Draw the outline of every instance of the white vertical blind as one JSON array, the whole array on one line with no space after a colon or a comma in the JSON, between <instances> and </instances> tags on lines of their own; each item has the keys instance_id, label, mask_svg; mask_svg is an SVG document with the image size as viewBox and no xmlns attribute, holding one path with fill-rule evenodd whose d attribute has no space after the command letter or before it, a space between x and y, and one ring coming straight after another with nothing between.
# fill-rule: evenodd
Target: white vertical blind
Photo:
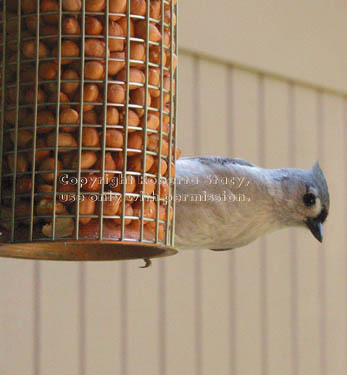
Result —
<instances>
[{"instance_id":1,"label":"white vertical blind","mask_svg":"<svg viewBox=\"0 0 347 375\"><path fill-rule=\"evenodd\" d=\"M0 372L7 375L14 374L19 374L25 372L29 375L34 375L35 365L34 346L35 330L33 278L34 263L21 260L1 259L0 264Z\"/></svg>"},{"instance_id":2,"label":"white vertical blind","mask_svg":"<svg viewBox=\"0 0 347 375\"><path fill-rule=\"evenodd\" d=\"M40 346L40 373L56 375L63 373L78 373L79 364L77 360L79 352L79 342L78 338L79 328L79 316L78 274L76 264L71 263L51 262L47 262L41 267L40 286L40 334L39 338Z\"/></svg>"},{"instance_id":3,"label":"white vertical blind","mask_svg":"<svg viewBox=\"0 0 347 375\"><path fill-rule=\"evenodd\" d=\"M290 264L292 248L290 239L291 233L288 229L284 231L275 233L266 239L266 274L264 275L266 295L265 301L267 314L266 319L266 326L267 368L266 375L274 375L280 373L284 375L292 374L291 353L291 307L291 285L290 281L291 269ZM271 168L281 168L290 164L290 145L288 141L288 129L290 125L288 91L288 83L268 78L264 78L264 127L265 135L264 150L265 166Z\"/></svg>"},{"instance_id":4,"label":"white vertical blind","mask_svg":"<svg viewBox=\"0 0 347 375\"><path fill-rule=\"evenodd\" d=\"M344 302L347 296L346 275L346 237L345 207L343 203L347 190L344 184L344 173L347 167L344 151L345 143L344 138L346 123L344 117L344 101L331 95L322 95L323 104L323 124L320 144L322 149L322 166L326 172L327 178L330 182L330 193L332 198L331 207L331 214L326 226L326 241L320 255L323 260L323 277L322 284L324 288L324 302L323 319L325 340L323 348L324 352L326 374L336 373L341 375L346 369L346 351L337 349L346 347L346 330L341 334L347 319L347 313Z\"/></svg>"},{"instance_id":5,"label":"white vertical blind","mask_svg":"<svg viewBox=\"0 0 347 375\"><path fill-rule=\"evenodd\" d=\"M227 333L229 329L227 302L229 297L229 273L228 252L203 251L201 255L201 279L199 287L201 296L201 332L202 338L201 347L202 351L201 366L201 374L207 375L214 372L221 373L229 373L229 337ZM199 145L199 155L216 155L225 156L229 154L227 112L228 99L226 95L227 89L227 68L214 63L206 62L202 60L199 64L200 81L199 114L200 119L197 131L201 134Z\"/></svg>"},{"instance_id":6,"label":"white vertical blind","mask_svg":"<svg viewBox=\"0 0 347 375\"><path fill-rule=\"evenodd\" d=\"M298 344L298 372L303 374L310 372L320 374L320 341L321 337L320 324L321 317L319 287L319 256L320 246L310 235L304 231L296 230L297 241L296 252L297 287L296 302L297 309L296 313L297 325L297 331L296 336ZM318 125L317 98L317 92L304 88L294 87L294 109L295 151L294 159L296 167L306 168L310 168L314 162L319 158L317 125Z\"/></svg>"},{"instance_id":7,"label":"white vertical blind","mask_svg":"<svg viewBox=\"0 0 347 375\"><path fill-rule=\"evenodd\" d=\"M234 261L235 283L236 281L234 307L236 355L236 374L252 373L256 367L259 374L262 367L262 336L263 318L261 314L261 271L259 261L259 255L261 250L259 242L253 243L241 250L235 252ZM251 73L233 70L232 83L233 95L232 114L233 138L233 151L232 155L241 157L256 164L260 161L260 145L259 140L260 136L259 117L259 86L258 76Z\"/></svg>"},{"instance_id":8,"label":"white vertical blind","mask_svg":"<svg viewBox=\"0 0 347 375\"><path fill-rule=\"evenodd\" d=\"M166 355L167 365L167 375L173 375L186 373L191 374L196 373L195 351L194 347L195 343L194 267L195 252L187 252L168 259L167 273L167 287L166 291L167 299L167 351ZM180 69L179 76L179 85L178 89L181 93L178 97L178 126L179 144L183 151L184 156L192 155L194 152L194 140L196 136L195 131L194 124L197 114L194 107L196 90L196 83L193 79L196 75L196 66L194 60L188 56L182 55L179 62L185 65L185 69Z\"/></svg>"}]
</instances>

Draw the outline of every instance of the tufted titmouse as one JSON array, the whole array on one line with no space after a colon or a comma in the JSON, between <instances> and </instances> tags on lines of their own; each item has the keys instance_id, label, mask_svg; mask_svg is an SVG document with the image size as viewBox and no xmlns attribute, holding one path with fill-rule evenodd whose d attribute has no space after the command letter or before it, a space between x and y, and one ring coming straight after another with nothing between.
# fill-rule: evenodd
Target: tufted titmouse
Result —
<instances>
[{"instance_id":1,"label":"tufted titmouse","mask_svg":"<svg viewBox=\"0 0 347 375\"><path fill-rule=\"evenodd\" d=\"M190 157L177 160L176 169L176 215L175 246L179 249L197 249L228 250L246 245L264 234L283 228L296 226L308 228L317 240L322 241L323 237L322 225L327 217L329 209L329 196L327 184L318 162L310 170L292 169L263 169L241 159L216 157Z\"/></svg>"}]
</instances>

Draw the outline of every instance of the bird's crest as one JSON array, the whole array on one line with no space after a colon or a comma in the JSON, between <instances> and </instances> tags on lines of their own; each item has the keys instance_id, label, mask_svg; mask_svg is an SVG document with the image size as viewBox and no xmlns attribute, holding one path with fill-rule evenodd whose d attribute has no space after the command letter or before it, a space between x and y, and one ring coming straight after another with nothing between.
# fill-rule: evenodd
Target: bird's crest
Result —
<instances>
[{"instance_id":1,"label":"bird's crest","mask_svg":"<svg viewBox=\"0 0 347 375\"><path fill-rule=\"evenodd\" d=\"M313 165L312 169L312 173L314 181L319 190L321 200L323 205L328 209L329 209L329 193L327 183L318 161Z\"/></svg>"}]
</instances>

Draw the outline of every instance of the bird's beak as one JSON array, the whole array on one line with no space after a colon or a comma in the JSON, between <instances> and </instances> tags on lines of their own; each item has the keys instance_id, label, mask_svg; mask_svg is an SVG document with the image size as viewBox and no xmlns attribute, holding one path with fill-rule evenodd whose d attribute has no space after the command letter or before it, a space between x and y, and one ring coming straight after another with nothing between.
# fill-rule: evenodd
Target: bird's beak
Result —
<instances>
[{"instance_id":1,"label":"bird's beak","mask_svg":"<svg viewBox=\"0 0 347 375\"><path fill-rule=\"evenodd\" d=\"M305 221L306 226L309 228L309 229L315 238L320 242L324 241L323 240L323 230L322 223L316 220L310 218Z\"/></svg>"}]
</instances>

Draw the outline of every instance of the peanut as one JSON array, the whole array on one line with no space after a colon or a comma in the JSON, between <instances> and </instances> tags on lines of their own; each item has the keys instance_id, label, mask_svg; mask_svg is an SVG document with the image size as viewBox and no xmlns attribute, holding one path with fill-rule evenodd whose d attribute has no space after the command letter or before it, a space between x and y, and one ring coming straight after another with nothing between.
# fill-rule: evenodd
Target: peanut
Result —
<instances>
[{"instance_id":1,"label":"peanut","mask_svg":"<svg viewBox=\"0 0 347 375\"><path fill-rule=\"evenodd\" d=\"M161 17L161 1L159 0L151 0L150 9L150 17L156 20L159 20Z\"/></svg>"},{"instance_id":2,"label":"peanut","mask_svg":"<svg viewBox=\"0 0 347 375\"><path fill-rule=\"evenodd\" d=\"M68 58L74 57L78 57L80 54L80 50L77 44L74 42L70 40L63 40L61 44L61 64L64 65L72 63L74 60ZM52 55L57 57L58 55L58 47L57 47L53 49L52 54ZM58 60L55 61L58 63Z\"/></svg>"},{"instance_id":3,"label":"peanut","mask_svg":"<svg viewBox=\"0 0 347 375\"><path fill-rule=\"evenodd\" d=\"M147 129L151 129L156 130L159 128L160 122L159 117L158 117L151 113L148 113L147 120ZM143 116L140 121L140 125L143 129L145 125L145 120L144 116Z\"/></svg>"},{"instance_id":4,"label":"peanut","mask_svg":"<svg viewBox=\"0 0 347 375\"><path fill-rule=\"evenodd\" d=\"M74 137L69 133L65 133L61 132L58 136L58 142L59 152L69 152L70 150L65 148L64 150L64 147L77 147L77 143ZM55 147L56 138L56 134L57 133L53 132L47 136L46 142L49 147Z\"/></svg>"},{"instance_id":5,"label":"peanut","mask_svg":"<svg viewBox=\"0 0 347 375\"><path fill-rule=\"evenodd\" d=\"M87 61L85 64L84 75L85 79L94 80L99 80L104 78L105 68L104 69L104 64L99 61Z\"/></svg>"},{"instance_id":6,"label":"peanut","mask_svg":"<svg viewBox=\"0 0 347 375\"><path fill-rule=\"evenodd\" d=\"M137 88L136 90L132 90L131 94L130 95L131 99L131 103L143 107L145 106L145 90L142 86L141 88ZM145 111L144 112L144 108L135 108L135 110L140 117L142 117ZM151 97L148 93L147 98L147 106L151 106Z\"/></svg>"},{"instance_id":7,"label":"peanut","mask_svg":"<svg viewBox=\"0 0 347 375\"><path fill-rule=\"evenodd\" d=\"M105 57L106 46L104 42L99 39L97 39L89 38L85 40L85 55L91 57Z\"/></svg>"},{"instance_id":8,"label":"peanut","mask_svg":"<svg viewBox=\"0 0 347 375\"><path fill-rule=\"evenodd\" d=\"M57 64L56 64L52 62L42 62L44 63L40 63L39 70L39 75L42 79L49 80L53 80L57 75L58 68Z\"/></svg>"},{"instance_id":9,"label":"peanut","mask_svg":"<svg viewBox=\"0 0 347 375\"><path fill-rule=\"evenodd\" d=\"M63 34L80 36L79 35L81 34L81 28L79 23L77 19L76 18L71 16L72 17L65 17L63 20L62 24L62 28ZM71 38L72 37L68 38L71 39Z\"/></svg>"},{"instance_id":10,"label":"peanut","mask_svg":"<svg viewBox=\"0 0 347 375\"><path fill-rule=\"evenodd\" d=\"M156 204L153 199L149 199L145 201L144 204L143 216L147 218L155 218L156 214ZM133 215L138 217L141 218L142 214L142 202L140 201L138 201L134 204L133 209L134 207Z\"/></svg>"},{"instance_id":11,"label":"peanut","mask_svg":"<svg viewBox=\"0 0 347 375\"><path fill-rule=\"evenodd\" d=\"M142 164L142 155L137 155L130 157L128 161L128 169L134 171L138 172L142 172L143 169ZM154 162L154 159L152 155L146 155L145 172L148 172L151 168Z\"/></svg>"},{"instance_id":12,"label":"peanut","mask_svg":"<svg viewBox=\"0 0 347 375\"><path fill-rule=\"evenodd\" d=\"M44 148L47 147L47 146L43 138L38 138L36 142L36 146L35 161L38 162L44 159L50 155L50 151L48 150L40 150L40 148Z\"/></svg>"},{"instance_id":13,"label":"peanut","mask_svg":"<svg viewBox=\"0 0 347 375\"><path fill-rule=\"evenodd\" d=\"M55 126L56 124L56 120L52 114L51 112L47 111L43 110L45 111L41 111L37 112L37 131L39 134L48 132L52 130ZM34 126L34 114L30 114L32 115L28 116L27 123L28 126ZM44 125L50 125L50 127L44 127Z\"/></svg>"},{"instance_id":14,"label":"peanut","mask_svg":"<svg viewBox=\"0 0 347 375\"><path fill-rule=\"evenodd\" d=\"M92 102L90 103L97 102L97 101L99 94L99 90L97 85L93 83L89 83L84 85L84 92L83 103ZM93 109L94 108L94 104L83 104L83 112L89 111ZM76 102L77 101L81 101L81 97L80 92L77 92L77 94L75 97ZM80 105L76 105L77 110L80 110Z\"/></svg>"},{"instance_id":15,"label":"peanut","mask_svg":"<svg viewBox=\"0 0 347 375\"><path fill-rule=\"evenodd\" d=\"M146 25L146 21L137 21L135 25L135 35L139 38L146 40L146 33L147 29ZM155 42L159 42L161 39L161 34L157 27L153 24L149 22L149 40Z\"/></svg>"},{"instance_id":16,"label":"peanut","mask_svg":"<svg viewBox=\"0 0 347 375\"><path fill-rule=\"evenodd\" d=\"M123 186L125 181L126 183L125 189L126 193L133 193L136 189L136 180L134 176L132 175L127 175L126 179L123 180L120 176L121 175L116 175L119 177L114 178L110 187L112 191L122 193L123 191Z\"/></svg>"},{"instance_id":17,"label":"peanut","mask_svg":"<svg viewBox=\"0 0 347 375\"><path fill-rule=\"evenodd\" d=\"M158 134L152 134L147 137L147 149L154 152L158 152L159 154L160 139L160 135ZM164 139L162 139L161 146L161 154L165 156L168 156L169 152L169 147L168 142Z\"/></svg>"},{"instance_id":18,"label":"peanut","mask_svg":"<svg viewBox=\"0 0 347 375\"><path fill-rule=\"evenodd\" d=\"M19 129L17 135L17 143L20 148L25 148L28 144L33 138L33 134L32 132L27 130L23 130ZM15 140L15 133L14 131L10 133L10 136L11 140L14 144Z\"/></svg>"},{"instance_id":19,"label":"peanut","mask_svg":"<svg viewBox=\"0 0 347 375\"><path fill-rule=\"evenodd\" d=\"M101 179L101 175L99 174L93 173L89 173L87 174L83 174L82 176L84 179L85 177L87 181L84 185L83 183L82 189L85 191L92 192L97 192L101 191L102 185Z\"/></svg>"},{"instance_id":20,"label":"peanut","mask_svg":"<svg viewBox=\"0 0 347 375\"><path fill-rule=\"evenodd\" d=\"M131 0L130 5L131 14L139 15L143 16L146 14L147 6L146 1L144 0Z\"/></svg>"},{"instance_id":21,"label":"peanut","mask_svg":"<svg viewBox=\"0 0 347 375\"><path fill-rule=\"evenodd\" d=\"M53 214L53 203L52 199L42 199L37 203L35 207L36 215L41 216L49 216ZM62 202L56 201L56 209L55 211L56 215L66 214L67 212L65 205Z\"/></svg>"},{"instance_id":22,"label":"peanut","mask_svg":"<svg viewBox=\"0 0 347 375\"><path fill-rule=\"evenodd\" d=\"M136 150L141 150L143 146L143 137L142 132L138 131L135 132L130 134L128 138L128 156L132 156L138 154L138 152L134 151L129 151L133 149Z\"/></svg>"},{"instance_id":23,"label":"peanut","mask_svg":"<svg viewBox=\"0 0 347 375\"><path fill-rule=\"evenodd\" d=\"M75 110L70 108L62 111L60 115L60 123L63 124L74 125L78 123L79 117L79 113ZM67 127L63 126L62 128L61 126L62 131L67 132L74 132L77 128L77 126L71 126Z\"/></svg>"},{"instance_id":24,"label":"peanut","mask_svg":"<svg viewBox=\"0 0 347 375\"><path fill-rule=\"evenodd\" d=\"M30 40L25 42L24 41L22 48L23 55L28 58L31 59L35 58L36 54L36 40ZM39 58L41 59L47 57L48 55L49 50L48 49L44 43L40 41L39 44Z\"/></svg>"},{"instance_id":25,"label":"peanut","mask_svg":"<svg viewBox=\"0 0 347 375\"><path fill-rule=\"evenodd\" d=\"M82 145L86 147L95 147L99 146L99 135L96 129L95 128L87 127L83 129L82 141Z\"/></svg>"},{"instance_id":26,"label":"peanut","mask_svg":"<svg viewBox=\"0 0 347 375\"><path fill-rule=\"evenodd\" d=\"M112 76L113 75L117 74L125 65L125 53L123 52L111 52L110 54L110 58L108 64L108 74ZM111 59L119 59L119 61L113 60Z\"/></svg>"},{"instance_id":27,"label":"peanut","mask_svg":"<svg viewBox=\"0 0 347 375\"><path fill-rule=\"evenodd\" d=\"M9 154L8 157L8 164L9 168L12 173L16 170L17 173L23 173L27 171L28 169L28 163L25 157L20 153L18 153L17 156L16 168L15 169L14 160L14 154Z\"/></svg>"},{"instance_id":28,"label":"peanut","mask_svg":"<svg viewBox=\"0 0 347 375\"><path fill-rule=\"evenodd\" d=\"M110 0L109 7L109 11L113 13L125 13L127 4L127 0ZM119 19L120 17L121 16L111 15L110 18L111 20L115 21Z\"/></svg>"},{"instance_id":29,"label":"peanut","mask_svg":"<svg viewBox=\"0 0 347 375\"><path fill-rule=\"evenodd\" d=\"M57 26L55 25L45 24L47 25L41 24L40 27L40 36L51 36L53 37L43 39L44 42L51 47L55 46L58 40L59 30ZM32 23L30 27L28 26L28 27L35 35L36 31L36 17L31 15L30 19L32 19ZM26 21L28 25L29 19L29 16Z\"/></svg>"},{"instance_id":30,"label":"peanut","mask_svg":"<svg viewBox=\"0 0 347 375\"><path fill-rule=\"evenodd\" d=\"M110 195L110 200L108 200L103 203L103 212L105 216L112 216L117 215L118 209L119 211L120 201L120 196L118 195Z\"/></svg>"},{"instance_id":31,"label":"peanut","mask_svg":"<svg viewBox=\"0 0 347 375\"><path fill-rule=\"evenodd\" d=\"M117 22L111 21L109 25L109 36L108 46L111 52L118 51L123 51L124 47L124 41L123 37L124 35L122 27L121 27Z\"/></svg>"},{"instance_id":32,"label":"peanut","mask_svg":"<svg viewBox=\"0 0 347 375\"><path fill-rule=\"evenodd\" d=\"M17 194L21 194L30 193L32 189L32 180L31 176L22 176L24 177L17 178L16 188L16 192Z\"/></svg>"},{"instance_id":33,"label":"peanut","mask_svg":"<svg viewBox=\"0 0 347 375\"><path fill-rule=\"evenodd\" d=\"M85 151L81 153L81 161L80 159L81 170L88 169L92 167L97 161L98 159L96 153L92 151ZM72 169L78 169L78 155L77 155L73 158L72 163Z\"/></svg>"},{"instance_id":34,"label":"peanut","mask_svg":"<svg viewBox=\"0 0 347 375\"><path fill-rule=\"evenodd\" d=\"M110 106L108 106L106 112L106 124L109 125L115 125L119 124L119 113L116 107ZM100 123L104 123L104 111L101 111L99 118Z\"/></svg>"},{"instance_id":35,"label":"peanut","mask_svg":"<svg viewBox=\"0 0 347 375\"><path fill-rule=\"evenodd\" d=\"M79 81L80 77L76 71L71 69L66 69L62 74L62 80L75 80L79 82L62 82L61 84L61 88L62 90L65 94L73 96L76 91L79 87L80 85Z\"/></svg>"},{"instance_id":36,"label":"peanut","mask_svg":"<svg viewBox=\"0 0 347 375\"><path fill-rule=\"evenodd\" d=\"M93 196L85 195L84 194L83 198L79 204L79 214L82 215L94 215L95 211L95 205L96 207L95 200L91 197ZM79 220L80 223L85 225L89 223L92 219L91 217L80 217Z\"/></svg>"},{"instance_id":37,"label":"peanut","mask_svg":"<svg viewBox=\"0 0 347 375\"><path fill-rule=\"evenodd\" d=\"M133 90L139 88L139 86L144 84L145 82L145 77L144 73L140 70L135 68L130 68L129 73L129 90ZM127 74L127 73L126 69L123 69L117 74L116 79L120 81L127 82L126 78Z\"/></svg>"},{"instance_id":38,"label":"peanut","mask_svg":"<svg viewBox=\"0 0 347 375\"><path fill-rule=\"evenodd\" d=\"M123 135L119 130L113 129L108 129L106 132L106 146L112 148L121 148L123 145Z\"/></svg>"},{"instance_id":39,"label":"peanut","mask_svg":"<svg viewBox=\"0 0 347 375\"><path fill-rule=\"evenodd\" d=\"M86 0L86 4L85 5L86 11L91 12L100 12L104 10L105 9L106 1L107 0Z\"/></svg>"},{"instance_id":40,"label":"peanut","mask_svg":"<svg viewBox=\"0 0 347 375\"><path fill-rule=\"evenodd\" d=\"M110 152L106 152L105 154L105 158L104 169L107 170L116 170L116 164ZM105 172L104 174L104 178L107 184L114 176L114 172ZM102 159L103 158L99 157L96 163L95 168L100 170L101 172L102 166Z\"/></svg>"},{"instance_id":41,"label":"peanut","mask_svg":"<svg viewBox=\"0 0 347 375\"><path fill-rule=\"evenodd\" d=\"M130 65L132 66L141 67L141 65L143 65L145 59L145 55L146 51L145 46L143 42L138 42L132 41L130 44L130 60L131 58Z\"/></svg>"},{"instance_id":42,"label":"peanut","mask_svg":"<svg viewBox=\"0 0 347 375\"><path fill-rule=\"evenodd\" d=\"M116 84L109 84L108 89L108 101L114 103L124 103L125 99L125 90L123 86Z\"/></svg>"},{"instance_id":43,"label":"peanut","mask_svg":"<svg viewBox=\"0 0 347 375\"><path fill-rule=\"evenodd\" d=\"M83 121L87 124L91 124L96 125L97 123L97 113L93 110L88 110L90 111L85 111L83 114Z\"/></svg>"},{"instance_id":44,"label":"peanut","mask_svg":"<svg viewBox=\"0 0 347 375\"><path fill-rule=\"evenodd\" d=\"M63 193L58 195L58 199L63 202L70 203L76 200L76 194L73 194L76 192L77 188L77 186L68 182L66 183L59 182L57 187L57 191Z\"/></svg>"},{"instance_id":45,"label":"peanut","mask_svg":"<svg viewBox=\"0 0 347 375\"><path fill-rule=\"evenodd\" d=\"M167 170L167 163L165 159L160 159L160 163L159 160L159 158L155 158L152 166L149 172L154 174L158 174L159 168L160 166L160 176L164 176Z\"/></svg>"},{"instance_id":46,"label":"peanut","mask_svg":"<svg viewBox=\"0 0 347 375\"><path fill-rule=\"evenodd\" d=\"M45 194L40 194L40 198L41 197L45 199L53 199L53 186L48 184L41 184L37 186L37 189L39 193L43 193Z\"/></svg>"},{"instance_id":47,"label":"peanut","mask_svg":"<svg viewBox=\"0 0 347 375\"><path fill-rule=\"evenodd\" d=\"M80 10L82 5L81 0L62 0L62 6L64 10L69 11L78 11Z\"/></svg>"},{"instance_id":48,"label":"peanut","mask_svg":"<svg viewBox=\"0 0 347 375\"><path fill-rule=\"evenodd\" d=\"M130 203L125 203L125 209L124 216L133 216L133 209ZM118 213L121 217L113 219L114 223L118 225L121 225L121 221L123 211L123 207L121 203L119 209ZM132 221L132 219L130 218L125 218L124 223L125 225L129 225Z\"/></svg>"},{"instance_id":49,"label":"peanut","mask_svg":"<svg viewBox=\"0 0 347 375\"><path fill-rule=\"evenodd\" d=\"M103 30L103 26L101 22L95 17L90 16L86 16L85 21L85 31L87 35L97 35L101 34Z\"/></svg>"},{"instance_id":50,"label":"peanut","mask_svg":"<svg viewBox=\"0 0 347 375\"><path fill-rule=\"evenodd\" d=\"M59 20L58 13L59 9L59 5L57 1L53 0L42 0L40 6L41 13L42 12L56 12L57 14L48 15L44 15L43 18L46 23L51 24L58 24Z\"/></svg>"},{"instance_id":51,"label":"peanut","mask_svg":"<svg viewBox=\"0 0 347 375\"><path fill-rule=\"evenodd\" d=\"M127 35L127 17L121 17L115 16L110 16L110 19L116 20L122 28L123 30L124 35ZM130 21L130 37L134 37L135 36L134 23L131 19ZM115 17L117 18L115 19L114 17ZM123 1L125 0L120 0Z\"/></svg>"},{"instance_id":52,"label":"peanut","mask_svg":"<svg viewBox=\"0 0 347 375\"><path fill-rule=\"evenodd\" d=\"M137 188L138 193L142 192L142 191L147 195L151 195L155 191L156 183L154 178L146 176L142 179L142 177L141 176L140 181L138 184L138 190Z\"/></svg>"},{"instance_id":53,"label":"peanut","mask_svg":"<svg viewBox=\"0 0 347 375\"><path fill-rule=\"evenodd\" d=\"M28 104L30 104L35 105L36 99L37 98L37 103L40 104L44 102L45 102L45 95L44 91L39 88L38 87L37 93L37 97L36 96L35 89L33 88L29 88L31 89L28 89L25 95L24 101Z\"/></svg>"},{"instance_id":54,"label":"peanut","mask_svg":"<svg viewBox=\"0 0 347 375\"><path fill-rule=\"evenodd\" d=\"M68 96L63 92L60 92L60 110L63 110L70 109L70 105L68 104L62 104L65 103L70 102L70 100ZM56 110L57 106L56 104L57 100L57 92L55 91L54 93L53 91L48 100L48 101L53 103L55 103L48 107L53 111Z\"/></svg>"},{"instance_id":55,"label":"peanut","mask_svg":"<svg viewBox=\"0 0 347 375\"><path fill-rule=\"evenodd\" d=\"M39 166L39 170L44 171L53 171L50 173L42 173L41 176L46 182L52 182L54 179L54 172L55 162L55 158L51 157L46 159L45 159L41 162ZM59 159L58 161L57 159L57 166L56 164L57 170L57 171L62 169L62 164ZM58 177L60 174L61 173L57 173Z\"/></svg>"}]
</instances>

